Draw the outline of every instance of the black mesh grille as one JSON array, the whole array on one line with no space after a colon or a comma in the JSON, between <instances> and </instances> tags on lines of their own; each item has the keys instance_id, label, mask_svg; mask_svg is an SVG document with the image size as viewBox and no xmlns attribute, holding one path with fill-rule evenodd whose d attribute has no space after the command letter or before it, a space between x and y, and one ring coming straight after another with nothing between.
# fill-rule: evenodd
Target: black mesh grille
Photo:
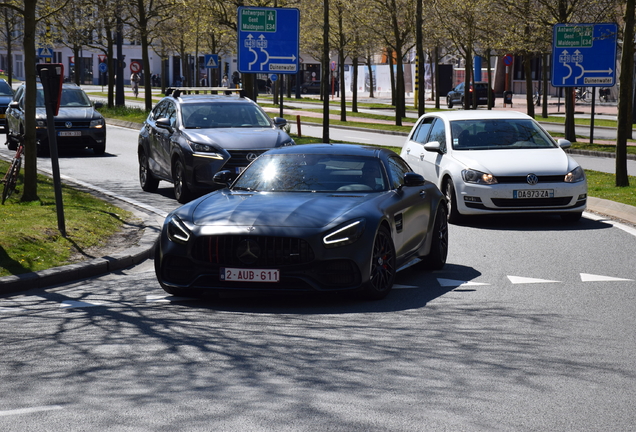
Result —
<instances>
[{"instance_id":1,"label":"black mesh grille","mask_svg":"<svg viewBox=\"0 0 636 432\"><path fill-rule=\"evenodd\" d=\"M73 120L68 122L72 123L72 127L71 128L67 128L66 125L67 121L55 121L55 126L56 130L62 131L66 129L87 129L90 127L90 120L84 121L86 120Z\"/></svg>"},{"instance_id":2,"label":"black mesh grille","mask_svg":"<svg viewBox=\"0 0 636 432\"><path fill-rule=\"evenodd\" d=\"M528 184L527 180L527 176L496 176L498 183L509 184ZM563 183L566 175L552 175L550 176L538 176L538 184L545 183Z\"/></svg>"},{"instance_id":3,"label":"black mesh grille","mask_svg":"<svg viewBox=\"0 0 636 432\"><path fill-rule=\"evenodd\" d=\"M242 167L246 167L255 157L259 156L267 150L227 150L230 154L231 158L227 161L223 168L226 169L233 170L233 168Z\"/></svg>"},{"instance_id":4,"label":"black mesh grille","mask_svg":"<svg viewBox=\"0 0 636 432\"><path fill-rule=\"evenodd\" d=\"M553 198L545 198L523 199L492 199L493 204L499 207L547 207L566 206L572 201L572 197L557 197Z\"/></svg>"},{"instance_id":5,"label":"black mesh grille","mask_svg":"<svg viewBox=\"0 0 636 432\"><path fill-rule=\"evenodd\" d=\"M208 262L220 266L233 266L244 267L249 266L268 267L304 264L314 260L314 254L308 243L302 239L282 237L262 236L222 235L218 236L207 236L198 238L195 243L192 256L197 260Z\"/></svg>"}]
</instances>

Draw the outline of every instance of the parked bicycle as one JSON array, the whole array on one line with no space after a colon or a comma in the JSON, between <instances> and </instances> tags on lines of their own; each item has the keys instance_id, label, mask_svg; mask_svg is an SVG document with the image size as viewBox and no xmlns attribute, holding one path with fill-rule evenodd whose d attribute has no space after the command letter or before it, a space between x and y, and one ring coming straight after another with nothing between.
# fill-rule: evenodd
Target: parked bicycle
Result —
<instances>
[{"instance_id":1,"label":"parked bicycle","mask_svg":"<svg viewBox=\"0 0 636 432\"><path fill-rule=\"evenodd\" d=\"M599 91L599 98L601 102L608 102L610 97L611 92L610 88L600 88Z\"/></svg>"},{"instance_id":2,"label":"parked bicycle","mask_svg":"<svg viewBox=\"0 0 636 432\"><path fill-rule=\"evenodd\" d=\"M579 87L578 86L575 90L575 97L576 101L581 101L585 102L590 94L590 93L587 89Z\"/></svg>"},{"instance_id":3,"label":"parked bicycle","mask_svg":"<svg viewBox=\"0 0 636 432\"><path fill-rule=\"evenodd\" d=\"M4 185L2 193L2 205L4 205L5 201L12 195L15 190L22 163L22 156L24 152L24 137L20 135L18 145L16 153L11 162L10 167L4 177L1 181Z\"/></svg>"}]
</instances>

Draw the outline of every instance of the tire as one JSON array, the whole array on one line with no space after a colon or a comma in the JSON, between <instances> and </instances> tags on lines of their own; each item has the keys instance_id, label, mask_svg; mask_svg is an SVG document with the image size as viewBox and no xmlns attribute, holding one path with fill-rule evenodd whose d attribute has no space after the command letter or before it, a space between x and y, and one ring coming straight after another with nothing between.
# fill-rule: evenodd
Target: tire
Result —
<instances>
[{"instance_id":1,"label":"tire","mask_svg":"<svg viewBox=\"0 0 636 432\"><path fill-rule=\"evenodd\" d=\"M449 109L453 108L453 103L450 97L447 97L447 106Z\"/></svg>"},{"instance_id":2,"label":"tire","mask_svg":"<svg viewBox=\"0 0 636 432\"><path fill-rule=\"evenodd\" d=\"M447 206L448 222L454 224L455 224L461 221L462 217L458 210L457 206L457 202L455 190L452 180L453 179L447 178L444 184L444 193L447 199Z\"/></svg>"},{"instance_id":3,"label":"tire","mask_svg":"<svg viewBox=\"0 0 636 432\"><path fill-rule=\"evenodd\" d=\"M139 154L139 176L140 184L143 191L150 192L154 192L158 189L159 181L152 173L148 165L148 158L144 150L141 150Z\"/></svg>"},{"instance_id":4,"label":"tire","mask_svg":"<svg viewBox=\"0 0 636 432\"><path fill-rule=\"evenodd\" d=\"M187 184L185 167L182 161L180 159L175 162L173 169L173 181L175 198L179 203L184 204L190 201L192 194Z\"/></svg>"},{"instance_id":5,"label":"tire","mask_svg":"<svg viewBox=\"0 0 636 432\"><path fill-rule=\"evenodd\" d=\"M371 256L371 268L369 281L366 284L364 291L364 297L371 300L379 300L387 296L391 290L394 282L396 271L396 254L394 244L389 232L384 226L381 226L376 233Z\"/></svg>"},{"instance_id":6,"label":"tire","mask_svg":"<svg viewBox=\"0 0 636 432\"><path fill-rule=\"evenodd\" d=\"M577 222L580 220L582 216L582 212L578 212L574 213L565 213L561 214L561 217L564 222L573 223Z\"/></svg>"},{"instance_id":7,"label":"tire","mask_svg":"<svg viewBox=\"0 0 636 432\"><path fill-rule=\"evenodd\" d=\"M448 252L448 235L449 237L447 210L446 206L442 203L439 203L433 228L432 237L431 248L429 253L426 257L422 257L422 266L427 269L434 270L440 270L446 263Z\"/></svg>"},{"instance_id":8,"label":"tire","mask_svg":"<svg viewBox=\"0 0 636 432\"><path fill-rule=\"evenodd\" d=\"M15 190L19 173L21 168L21 158L16 158L18 159L13 159L5 180L2 195L2 204L4 205L5 201L12 195Z\"/></svg>"}]
</instances>

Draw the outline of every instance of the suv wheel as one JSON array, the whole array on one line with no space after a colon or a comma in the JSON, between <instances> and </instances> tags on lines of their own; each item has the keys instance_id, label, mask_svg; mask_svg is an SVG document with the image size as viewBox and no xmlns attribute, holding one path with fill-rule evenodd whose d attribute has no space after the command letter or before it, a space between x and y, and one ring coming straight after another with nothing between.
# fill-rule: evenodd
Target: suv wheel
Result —
<instances>
[{"instance_id":1,"label":"suv wheel","mask_svg":"<svg viewBox=\"0 0 636 432\"><path fill-rule=\"evenodd\" d=\"M139 157L139 178L141 187L143 191L150 192L155 192L157 189L159 184L159 180L154 176L150 170L148 162L148 158L144 150L140 150Z\"/></svg>"},{"instance_id":2,"label":"suv wheel","mask_svg":"<svg viewBox=\"0 0 636 432\"><path fill-rule=\"evenodd\" d=\"M186 173L185 168L183 162L179 159L174 163L173 172L173 178L174 192L176 200L180 203L184 204L188 202L191 198L191 193L188 187L186 179Z\"/></svg>"}]
</instances>

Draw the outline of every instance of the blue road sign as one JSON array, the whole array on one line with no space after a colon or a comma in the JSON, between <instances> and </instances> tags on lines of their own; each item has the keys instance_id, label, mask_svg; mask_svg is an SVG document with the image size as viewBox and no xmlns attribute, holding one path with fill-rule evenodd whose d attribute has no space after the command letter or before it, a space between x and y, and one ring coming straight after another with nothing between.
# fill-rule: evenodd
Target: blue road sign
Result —
<instances>
[{"instance_id":1,"label":"blue road sign","mask_svg":"<svg viewBox=\"0 0 636 432\"><path fill-rule=\"evenodd\" d=\"M204 56L205 68L215 68L219 67L218 55L216 54L210 54Z\"/></svg>"},{"instance_id":2,"label":"blue road sign","mask_svg":"<svg viewBox=\"0 0 636 432\"><path fill-rule=\"evenodd\" d=\"M556 87L613 87L616 82L616 54L618 29L616 23L605 23L601 24L558 24L553 27L552 66L552 85Z\"/></svg>"},{"instance_id":3,"label":"blue road sign","mask_svg":"<svg viewBox=\"0 0 636 432\"><path fill-rule=\"evenodd\" d=\"M107 63L103 62L101 64L100 62L98 68L100 73L106 73L108 71L108 67Z\"/></svg>"},{"instance_id":4,"label":"blue road sign","mask_svg":"<svg viewBox=\"0 0 636 432\"><path fill-rule=\"evenodd\" d=\"M53 56L53 49L47 47L45 48L38 48L37 53L38 57L45 58L52 58Z\"/></svg>"},{"instance_id":5,"label":"blue road sign","mask_svg":"<svg viewBox=\"0 0 636 432\"><path fill-rule=\"evenodd\" d=\"M238 70L242 73L265 73L294 74L298 72L299 48L299 10L292 8L278 8L238 7Z\"/></svg>"}]
</instances>

